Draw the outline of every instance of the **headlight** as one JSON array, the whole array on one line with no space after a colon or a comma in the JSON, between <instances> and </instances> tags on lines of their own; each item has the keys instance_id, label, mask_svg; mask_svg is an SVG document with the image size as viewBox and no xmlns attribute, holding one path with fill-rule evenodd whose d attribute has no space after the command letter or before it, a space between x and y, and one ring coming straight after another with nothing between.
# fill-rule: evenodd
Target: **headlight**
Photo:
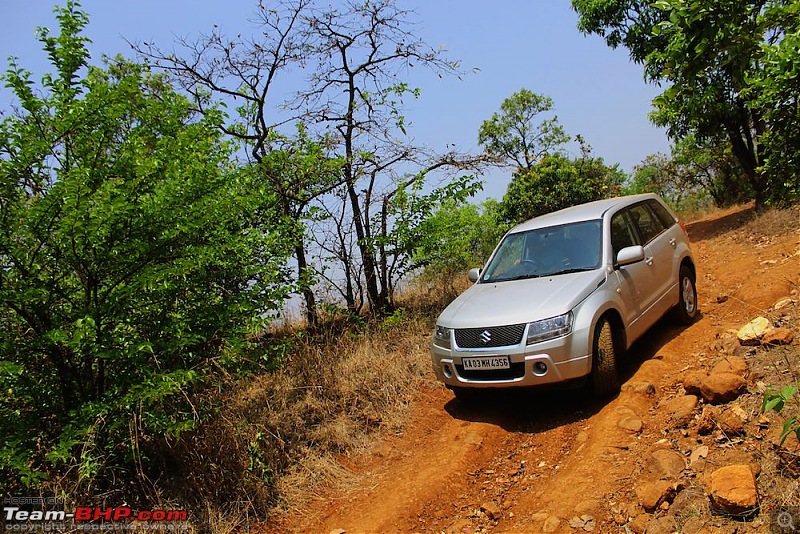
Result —
<instances>
[{"instance_id":1,"label":"headlight","mask_svg":"<svg viewBox=\"0 0 800 534\"><path fill-rule=\"evenodd\" d=\"M434 340L437 345L447 349L451 348L451 328L444 327L437 324L434 333Z\"/></svg>"},{"instance_id":2,"label":"headlight","mask_svg":"<svg viewBox=\"0 0 800 534\"><path fill-rule=\"evenodd\" d=\"M526 341L527 345L551 339L569 334L572 330L573 322L573 314L571 311L565 314L555 317L529 323L528 328L528 333Z\"/></svg>"}]
</instances>

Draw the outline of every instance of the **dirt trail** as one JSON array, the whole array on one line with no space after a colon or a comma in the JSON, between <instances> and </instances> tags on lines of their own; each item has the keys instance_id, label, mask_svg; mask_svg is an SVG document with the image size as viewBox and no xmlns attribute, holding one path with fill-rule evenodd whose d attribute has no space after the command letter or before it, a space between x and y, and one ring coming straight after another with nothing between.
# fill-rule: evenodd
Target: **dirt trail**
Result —
<instances>
[{"instance_id":1,"label":"dirt trail","mask_svg":"<svg viewBox=\"0 0 800 534\"><path fill-rule=\"evenodd\" d=\"M612 401L598 402L582 390L501 395L476 406L463 406L445 389L433 386L420 396L404 435L383 441L371 455L353 460L350 467L365 483L326 498L306 514L282 517L280 530L329 533L342 528L347 534L365 532L576 532L578 517L593 518L595 532L625 532L624 524L636 513L637 500L634 490L648 452L661 440L681 445L692 438L671 429L659 405L679 393L685 373L712 364L716 357L712 347L723 332L737 328L765 310L800 284L800 236L797 232L755 241L742 233L743 222L753 217L751 209L729 211L688 226L698 266L698 288L701 318L687 329L662 321L634 346L625 359L623 392Z\"/></svg>"}]
</instances>

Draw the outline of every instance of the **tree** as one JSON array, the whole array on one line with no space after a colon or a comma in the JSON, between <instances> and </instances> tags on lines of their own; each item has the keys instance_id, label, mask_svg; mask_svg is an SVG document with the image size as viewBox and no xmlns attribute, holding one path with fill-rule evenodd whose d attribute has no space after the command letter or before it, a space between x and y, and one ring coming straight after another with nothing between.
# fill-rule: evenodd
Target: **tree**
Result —
<instances>
[{"instance_id":1,"label":"tree","mask_svg":"<svg viewBox=\"0 0 800 534\"><path fill-rule=\"evenodd\" d=\"M363 287L371 310L378 314L391 311L394 305L392 291L394 280L391 266L396 264L395 252L407 253L401 248L386 248L397 219L390 206L402 197L403 192L418 186L434 171L453 170L475 170L483 159L453 153L439 154L412 144L407 138L407 126L403 111L404 98L419 96L420 90L409 85L402 75L414 67L424 67L434 70L441 76L458 73L458 64L444 58L442 51L431 48L416 36L411 28L410 13L401 9L392 0L380 0L376 2L346 1L341 6L312 11L306 18L304 38L311 71L309 89L299 92L294 109L303 110L306 122L337 133L338 153L343 159L343 181L341 194L336 199L341 202L342 224L336 231L337 239L328 249L348 242L343 238L352 232L357 255L345 250L336 251L335 256L347 262L340 269L346 276L363 275ZM347 279L348 288L361 285L361 280ZM348 300L348 308L356 304Z\"/></svg>"},{"instance_id":2,"label":"tree","mask_svg":"<svg viewBox=\"0 0 800 534\"><path fill-rule=\"evenodd\" d=\"M710 198L717 207L726 207L736 203L743 202L752 197L747 180L732 154L729 146L724 139L698 141L692 134L674 143L671 149L671 155L657 154L649 156L635 168L631 183L627 189L628 193L655 192L680 209L688 200L694 203L703 198Z\"/></svg>"},{"instance_id":3,"label":"tree","mask_svg":"<svg viewBox=\"0 0 800 534\"><path fill-rule=\"evenodd\" d=\"M230 166L231 148L221 140L217 122L222 116L209 109L204 117L197 117L186 98L146 68L117 58L104 69L89 66L88 40L80 34L89 20L74 1L56 10L62 32L56 37L41 28L39 38L50 57L54 74L43 76L39 92L29 73L13 60L3 79L14 92L20 109L0 123L0 387L4 393L0 401L0 472L13 488L37 483L50 465L66 464L86 490L118 476L96 477L105 469L135 469L152 436L172 436L192 426L199 414L183 393L199 385L220 356L239 346L279 308L291 288L285 266L292 244L281 216L270 209L277 199L246 170ZM268 215L271 227L260 224Z\"/></svg>"},{"instance_id":4,"label":"tree","mask_svg":"<svg viewBox=\"0 0 800 534\"><path fill-rule=\"evenodd\" d=\"M575 205L618 195L625 176L617 166L607 167L601 158L590 158L585 152L583 157L573 160L561 154L546 155L535 167L529 170L520 169L514 176L503 199L503 211L505 220L514 224L547 213Z\"/></svg>"},{"instance_id":5,"label":"tree","mask_svg":"<svg viewBox=\"0 0 800 534\"><path fill-rule=\"evenodd\" d=\"M443 75L457 72L457 65L444 59L443 52L429 48L410 31L410 14L388 0L365 2L348 1L332 6L310 0L283 0L267 5L259 4L258 21L263 33L256 39L228 38L215 31L193 43L184 42L183 56L163 52L151 44L137 45L142 55L168 71L192 96L198 109L203 110L212 97L239 103L237 120L223 126L225 132L246 144L250 158L262 172L262 178L279 193L284 212L302 225L322 225L309 219L327 213L330 226L320 233L330 240L313 244L341 264L332 270L320 260L315 266L307 260L306 241L297 244L295 253L309 322L316 322L315 299L311 284L320 276L340 286L349 308L358 312L357 294L365 294L370 307L378 313L391 309L392 259L383 257L392 227L389 206L400 192L426 179L427 173L446 168L470 168L472 160L456 154L434 154L405 140L407 125L402 110L404 97L418 97L421 91L406 84L405 73L414 66L428 67ZM325 149L314 153L341 163L340 173L305 173L303 184L291 179L289 188L280 168L262 164L273 150L280 150L281 129L302 124L306 136ZM290 66L308 77L292 98L273 102L273 89ZM339 272L345 279L337 282L330 272ZM297 235L317 240L308 231ZM296 191L303 191L303 199L293 197Z\"/></svg>"},{"instance_id":6,"label":"tree","mask_svg":"<svg viewBox=\"0 0 800 534\"><path fill-rule=\"evenodd\" d=\"M484 265L500 239L509 227L502 219L501 204L491 198L479 206L474 204L456 201L447 201L438 209L430 214L421 224L414 257L416 266L424 268L423 278L429 280L450 280L467 269Z\"/></svg>"},{"instance_id":7,"label":"tree","mask_svg":"<svg viewBox=\"0 0 800 534\"><path fill-rule=\"evenodd\" d=\"M797 104L800 93L800 17L800 4L796 1L770 3L764 17L771 19L774 27L768 39L761 43L762 58L761 63L763 67L756 76L750 78L751 83L746 92L753 100L753 106L763 110L763 121L771 127L762 137L764 170L770 180L770 200L780 205L800 201L800 109Z\"/></svg>"},{"instance_id":8,"label":"tree","mask_svg":"<svg viewBox=\"0 0 800 534\"><path fill-rule=\"evenodd\" d=\"M325 150L329 143L325 133L315 140L303 124L294 124L299 136L294 141L280 131L280 127L294 122L295 117L282 115L279 111L283 101L273 101L273 89L286 69L303 64L309 51L302 30L311 4L309 0L289 0L270 4L258 3L255 21L262 32L256 38L229 38L216 28L194 41L181 40L183 54L166 53L153 43L141 43L133 45L142 57L168 72L173 80L192 97L195 108L201 113L216 113L216 108L209 106L214 97L236 105L236 114L218 125L226 135L242 144L256 172L278 195L282 214L298 224L294 253L297 266L298 287L305 300L306 320L313 327L318 321L316 300L313 288L318 274L307 258L306 233L303 229L309 216L309 208L316 199L329 193L342 183L341 160Z\"/></svg>"},{"instance_id":9,"label":"tree","mask_svg":"<svg viewBox=\"0 0 800 534\"><path fill-rule=\"evenodd\" d=\"M502 102L500 112L493 114L492 118L483 122L479 130L478 142L488 153L504 162L514 162L519 170L531 170L543 156L569 141L569 136L565 133L556 116L549 119L541 119L542 115L553 110L552 98L536 94L524 88Z\"/></svg>"},{"instance_id":10,"label":"tree","mask_svg":"<svg viewBox=\"0 0 800 534\"><path fill-rule=\"evenodd\" d=\"M669 128L670 135L677 140L692 133L701 142L724 135L748 180L759 208L768 197L772 182L785 180L775 164L769 168L779 171L771 177L767 172L767 153L794 153L797 149L783 144L788 140L776 134L774 108L786 109L777 94L796 95L796 73L783 78L770 76L764 59L787 50L783 43L797 28L797 1L791 0L770 2L729 0L711 1L660 0L655 2L639 0L573 0L573 7L581 17L579 26L583 32L601 34L612 48L622 44L629 49L632 59L644 65L646 80L666 85L665 91L654 100L653 122ZM767 88L782 85L786 80L788 92L782 89L770 96Z\"/></svg>"}]
</instances>

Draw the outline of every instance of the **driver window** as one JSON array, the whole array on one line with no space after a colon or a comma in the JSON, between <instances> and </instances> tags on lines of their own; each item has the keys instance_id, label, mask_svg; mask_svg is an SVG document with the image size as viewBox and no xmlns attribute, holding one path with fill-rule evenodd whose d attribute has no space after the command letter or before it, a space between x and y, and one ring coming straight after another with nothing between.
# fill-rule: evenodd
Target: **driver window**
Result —
<instances>
[{"instance_id":1,"label":"driver window","mask_svg":"<svg viewBox=\"0 0 800 534\"><path fill-rule=\"evenodd\" d=\"M629 246L633 246L637 244L634 232L624 212L619 212L612 217L611 222L611 236L612 246L615 258L620 250Z\"/></svg>"}]
</instances>

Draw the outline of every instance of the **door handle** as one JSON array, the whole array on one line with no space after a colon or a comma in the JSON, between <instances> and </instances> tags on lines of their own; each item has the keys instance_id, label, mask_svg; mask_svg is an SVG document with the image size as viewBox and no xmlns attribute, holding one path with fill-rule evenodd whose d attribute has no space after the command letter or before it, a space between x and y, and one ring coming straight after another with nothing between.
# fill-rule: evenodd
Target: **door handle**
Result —
<instances>
[{"instance_id":1,"label":"door handle","mask_svg":"<svg viewBox=\"0 0 800 534\"><path fill-rule=\"evenodd\" d=\"M669 243L671 246L676 247L676 245L677 243L675 238L670 238Z\"/></svg>"},{"instance_id":2,"label":"door handle","mask_svg":"<svg viewBox=\"0 0 800 534\"><path fill-rule=\"evenodd\" d=\"M650 257L645 259L645 262L648 266L652 266L654 261L654 258L652 257Z\"/></svg>"}]
</instances>

